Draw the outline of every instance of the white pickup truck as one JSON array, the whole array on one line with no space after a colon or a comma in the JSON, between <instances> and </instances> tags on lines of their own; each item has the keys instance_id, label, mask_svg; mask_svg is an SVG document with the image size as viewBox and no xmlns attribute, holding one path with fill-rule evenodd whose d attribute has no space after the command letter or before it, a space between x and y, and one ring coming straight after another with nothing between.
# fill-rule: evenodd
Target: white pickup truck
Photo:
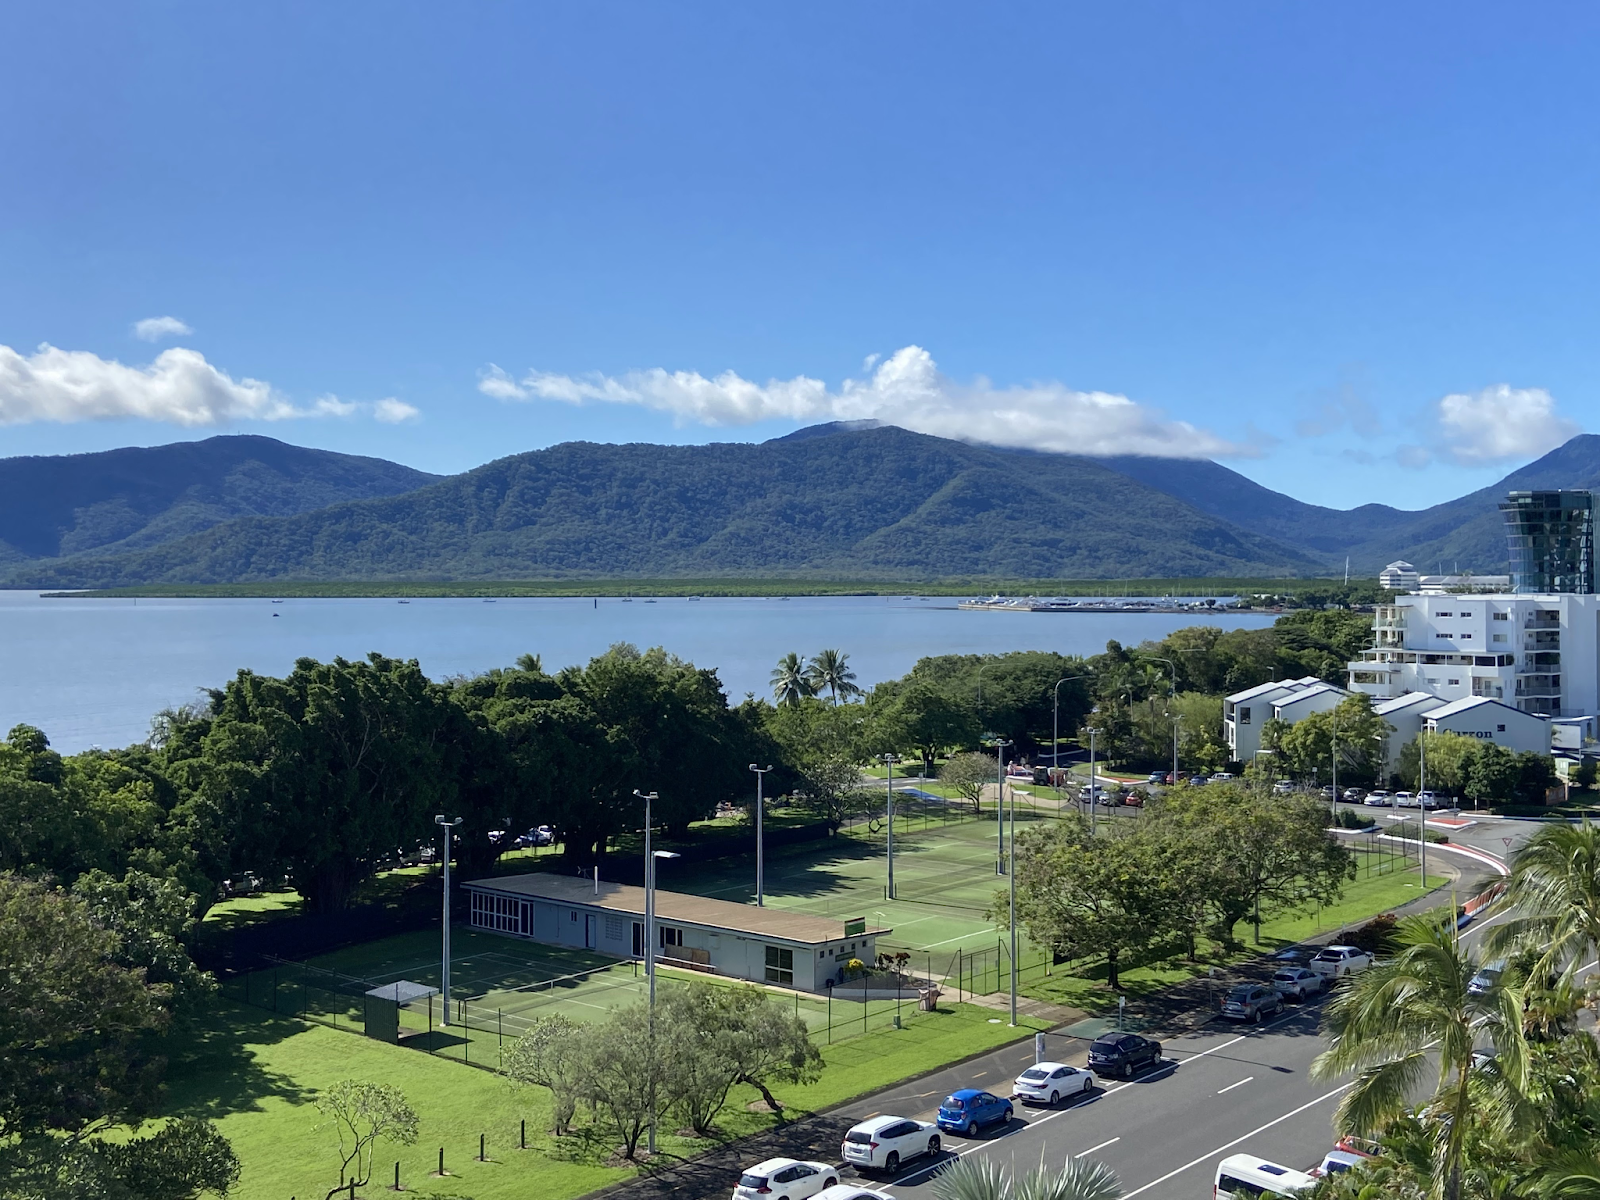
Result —
<instances>
[{"instance_id":1,"label":"white pickup truck","mask_svg":"<svg viewBox=\"0 0 1600 1200\"><path fill-rule=\"evenodd\" d=\"M1356 947L1335 945L1329 945L1316 954L1308 964L1311 970L1327 978L1334 979L1364 971L1373 963L1372 955Z\"/></svg>"}]
</instances>

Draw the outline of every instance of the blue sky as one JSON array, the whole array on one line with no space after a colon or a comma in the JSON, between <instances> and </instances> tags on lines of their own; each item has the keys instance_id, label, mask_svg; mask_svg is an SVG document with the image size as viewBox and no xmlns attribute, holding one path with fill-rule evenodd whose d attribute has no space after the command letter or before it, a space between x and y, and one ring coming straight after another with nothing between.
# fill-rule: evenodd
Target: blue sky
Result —
<instances>
[{"instance_id":1,"label":"blue sky","mask_svg":"<svg viewBox=\"0 0 1600 1200\"><path fill-rule=\"evenodd\" d=\"M1587 6L1396 5L482 4L115 4L34 5L9 12L0 122L0 455L73 452L246 430L445 472L563 440L754 441L832 416L877 416L937 432L1072 449L1213 455L1269 486L1321 503L1426 505L1485 484L1579 430L1597 429L1597 11Z\"/></svg>"}]
</instances>

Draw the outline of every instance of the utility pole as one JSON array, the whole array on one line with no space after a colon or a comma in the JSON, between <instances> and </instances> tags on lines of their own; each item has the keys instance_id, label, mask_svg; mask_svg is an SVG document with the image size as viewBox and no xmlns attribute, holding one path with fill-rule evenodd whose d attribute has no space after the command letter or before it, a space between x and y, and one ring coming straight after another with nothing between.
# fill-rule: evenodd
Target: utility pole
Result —
<instances>
[{"instance_id":1,"label":"utility pole","mask_svg":"<svg viewBox=\"0 0 1600 1200\"><path fill-rule=\"evenodd\" d=\"M763 793L764 775L773 769L771 765L762 769L752 762L748 769L757 774L756 835L756 899L758 907L764 907L764 850L763 827L764 797Z\"/></svg>"},{"instance_id":2,"label":"utility pole","mask_svg":"<svg viewBox=\"0 0 1600 1200\"><path fill-rule=\"evenodd\" d=\"M1172 785L1176 788L1178 780L1179 758L1179 732L1182 720L1182 714L1177 714L1173 720L1173 752Z\"/></svg>"},{"instance_id":3,"label":"utility pole","mask_svg":"<svg viewBox=\"0 0 1600 1200\"><path fill-rule=\"evenodd\" d=\"M1086 674L1059 679L1053 688L1053 715L1052 770L1055 774L1055 778L1059 781L1059 689L1064 683L1087 678ZM1059 809L1060 791L1060 785L1057 781L1056 788Z\"/></svg>"},{"instance_id":4,"label":"utility pole","mask_svg":"<svg viewBox=\"0 0 1600 1200\"><path fill-rule=\"evenodd\" d=\"M444 836L442 852L443 876L441 988L443 1005L442 1024L448 1026L450 1022L450 865L454 828L462 823L463 818L448 819L443 813L434 817L435 824L442 827Z\"/></svg>"},{"instance_id":5,"label":"utility pole","mask_svg":"<svg viewBox=\"0 0 1600 1200\"><path fill-rule=\"evenodd\" d=\"M1017 1000L1018 986L1016 897L1015 842L1015 789L1013 789L1010 808L1010 844L1007 866L1009 893L1010 971L1010 1025L1014 1028L1017 1024Z\"/></svg>"},{"instance_id":6,"label":"utility pole","mask_svg":"<svg viewBox=\"0 0 1600 1200\"><path fill-rule=\"evenodd\" d=\"M1096 759L1096 745L1097 727L1093 724L1089 725L1091 741L1090 752L1090 800L1091 836L1096 833L1096 796L1097 792ZM1099 709L1096 705L1090 714L1092 718L1099 714Z\"/></svg>"},{"instance_id":7,"label":"utility pole","mask_svg":"<svg viewBox=\"0 0 1600 1200\"><path fill-rule=\"evenodd\" d=\"M886 811L887 829L887 876L886 899L895 899L893 821L894 808L893 797L893 773L894 755L885 753L882 757L887 769Z\"/></svg>"},{"instance_id":8,"label":"utility pole","mask_svg":"<svg viewBox=\"0 0 1600 1200\"><path fill-rule=\"evenodd\" d=\"M1427 810L1421 794L1426 790L1425 781L1425 748L1426 726L1425 722L1419 732L1418 742L1419 752L1419 786L1418 790L1419 820L1419 865L1420 869L1419 888L1424 895L1426 891L1426 820Z\"/></svg>"}]
</instances>

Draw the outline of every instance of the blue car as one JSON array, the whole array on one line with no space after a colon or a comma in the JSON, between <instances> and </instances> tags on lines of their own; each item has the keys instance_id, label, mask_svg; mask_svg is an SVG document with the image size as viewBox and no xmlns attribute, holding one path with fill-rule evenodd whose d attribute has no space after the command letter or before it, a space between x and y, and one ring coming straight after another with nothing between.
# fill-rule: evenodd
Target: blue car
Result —
<instances>
[{"instance_id":1,"label":"blue car","mask_svg":"<svg viewBox=\"0 0 1600 1200\"><path fill-rule=\"evenodd\" d=\"M938 1110L937 1125L942 1130L974 1138L981 1127L997 1123L1008 1123L1014 1115L1011 1102L984 1091L969 1088L955 1091L945 1099Z\"/></svg>"}]
</instances>

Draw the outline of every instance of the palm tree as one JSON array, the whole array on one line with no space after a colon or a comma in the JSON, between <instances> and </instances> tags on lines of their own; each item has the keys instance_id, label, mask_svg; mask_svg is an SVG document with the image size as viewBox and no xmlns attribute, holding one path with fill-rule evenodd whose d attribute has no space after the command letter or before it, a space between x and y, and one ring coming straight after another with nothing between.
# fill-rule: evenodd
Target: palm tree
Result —
<instances>
[{"instance_id":1,"label":"palm tree","mask_svg":"<svg viewBox=\"0 0 1600 1200\"><path fill-rule=\"evenodd\" d=\"M790 652L780 659L770 678L776 703L781 706L796 707L801 700L816 694L807 667L796 653Z\"/></svg>"},{"instance_id":2,"label":"palm tree","mask_svg":"<svg viewBox=\"0 0 1600 1200\"><path fill-rule=\"evenodd\" d=\"M1406 1114L1438 1054L1438 1076L1427 1108L1428 1124L1435 1129L1432 1195L1459 1200L1462 1148L1472 1116L1474 1054L1487 1039L1495 1047L1495 1075L1517 1093L1527 1085L1527 1050L1522 1031L1522 1003L1519 989L1498 983L1478 993L1469 986L1479 969L1478 961L1461 947L1453 921L1431 913L1402 919L1395 932L1399 951L1393 958L1349 979L1328 1006L1324 1022L1333 1044L1312 1062L1311 1077L1325 1080L1354 1070L1358 1076L1336 1110L1335 1125L1344 1133L1368 1136Z\"/></svg>"},{"instance_id":3,"label":"palm tree","mask_svg":"<svg viewBox=\"0 0 1600 1200\"><path fill-rule=\"evenodd\" d=\"M988 1159L962 1157L946 1165L932 1180L932 1191L937 1200L1117 1200L1123 1191L1119 1178L1101 1162L1068 1157L1059 1168L1045 1168L1041 1154L1040 1165L1022 1178L1014 1179L1009 1171Z\"/></svg>"},{"instance_id":4,"label":"palm tree","mask_svg":"<svg viewBox=\"0 0 1600 1200\"><path fill-rule=\"evenodd\" d=\"M1564 969L1570 975L1600 948L1600 828L1585 820L1579 827L1557 824L1543 826L1513 855L1505 899L1517 915L1492 931L1486 941L1486 952L1497 953L1516 947L1537 947L1543 952L1529 974L1537 978Z\"/></svg>"},{"instance_id":5,"label":"palm tree","mask_svg":"<svg viewBox=\"0 0 1600 1200\"><path fill-rule=\"evenodd\" d=\"M832 702L836 705L841 696L847 698L862 694L862 689L855 684L856 674L847 667L849 655L841 650L824 649L811 659L806 668L813 694L819 693L825 688L829 691Z\"/></svg>"}]
</instances>

